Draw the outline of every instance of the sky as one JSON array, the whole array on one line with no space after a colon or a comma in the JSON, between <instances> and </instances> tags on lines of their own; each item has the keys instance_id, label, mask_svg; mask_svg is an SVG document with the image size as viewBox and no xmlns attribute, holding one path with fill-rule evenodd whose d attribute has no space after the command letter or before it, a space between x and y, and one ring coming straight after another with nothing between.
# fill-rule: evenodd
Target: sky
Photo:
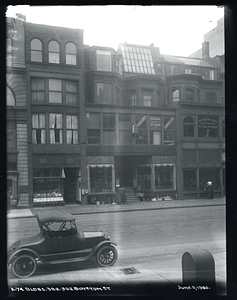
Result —
<instances>
[{"instance_id":1,"label":"sky","mask_svg":"<svg viewBox=\"0 0 237 300\"><path fill-rule=\"evenodd\" d=\"M84 29L84 44L91 46L102 46L114 48L116 51L120 43L126 42L132 44L148 46L153 43L155 47L159 47L162 54L184 56L188 56L200 49L204 39L204 34L217 27L217 21L224 16L224 7L220 7L213 5L206 5L198 6L194 5L184 6L179 5L173 6L156 5L150 6L129 5L87 6L37 6L20 5L16 6L7 6L6 17L15 17L17 13L21 13L26 16L26 22L81 29Z\"/></svg>"}]
</instances>

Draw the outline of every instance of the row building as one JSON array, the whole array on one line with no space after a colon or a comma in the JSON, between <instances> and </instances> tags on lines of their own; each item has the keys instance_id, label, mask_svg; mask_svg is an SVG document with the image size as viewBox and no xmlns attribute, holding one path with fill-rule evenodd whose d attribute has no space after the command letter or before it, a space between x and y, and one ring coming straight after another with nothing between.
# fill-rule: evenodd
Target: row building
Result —
<instances>
[{"instance_id":1,"label":"row building","mask_svg":"<svg viewBox=\"0 0 237 300\"><path fill-rule=\"evenodd\" d=\"M28 23L22 15L18 14L17 19L7 18L8 37L7 64L7 177L8 205L17 207L42 205L71 204L117 203L121 201L121 191L125 192L128 201L135 201L151 199L189 199L206 197L205 187L206 181L213 181L215 196L223 196L225 192L225 149L224 78L223 55L209 57L209 42L204 41L202 49L202 57L184 57L161 54L159 47L123 43L119 45L117 51L110 47L92 46L85 45L83 41L83 30Z\"/></svg>"}]
</instances>

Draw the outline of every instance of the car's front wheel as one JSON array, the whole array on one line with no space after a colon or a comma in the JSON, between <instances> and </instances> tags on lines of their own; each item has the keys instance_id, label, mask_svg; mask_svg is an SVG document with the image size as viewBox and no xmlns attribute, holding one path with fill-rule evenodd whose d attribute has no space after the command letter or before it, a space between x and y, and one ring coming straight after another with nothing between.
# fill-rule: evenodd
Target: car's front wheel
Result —
<instances>
[{"instance_id":1,"label":"car's front wheel","mask_svg":"<svg viewBox=\"0 0 237 300\"><path fill-rule=\"evenodd\" d=\"M12 263L12 271L15 276L21 278L25 278L31 276L35 271L37 267L37 264L35 260L32 256L28 255L24 254L26 255L21 255L16 258Z\"/></svg>"},{"instance_id":2,"label":"car's front wheel","mask_svg":"<svg viewBox=\"0 0 237 300\"><path fill-rule=\"evenodd\" d=\"M99 265L103 267L107 266L111 266L116 262L118 255L118 253L115 247L108 245L104 246L102 246L98 251L96 255L96 260Z\"/></svg>"}]
</instances>

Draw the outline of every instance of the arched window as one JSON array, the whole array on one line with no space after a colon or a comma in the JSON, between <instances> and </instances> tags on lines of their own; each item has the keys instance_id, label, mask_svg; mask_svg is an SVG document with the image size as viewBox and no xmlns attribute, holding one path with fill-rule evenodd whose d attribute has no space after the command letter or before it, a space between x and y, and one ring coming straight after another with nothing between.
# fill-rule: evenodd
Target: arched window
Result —
<instances>
[{"instance_id":1,"label":"arched window","mask_svg":"<svg viewBox=\"0 0 237 300\"><path fill-rule=\"evenodd\" d=\"M222 136L225 137L225 118L222 122Z\"/></svg>"},{"instance_id":2,"label":"arched window","mask_svg":"<svg viewBox=\"0 0 237 300\"><path fill-rule=\"evenodd\" d=\"M15 106L15 98L11 90L7 87L6 88L6 98L7 106Z\"/></svg>"},{"instance_id":3,"label":"arched window","mask_svg":"<svg viewBox=\"0 0 237 300\"><path fill-rule=\"evenodd\" d=\"M32 39L31 44L31 61L42 62L42 42L38 39Z\"/></svg>"},{"instance_id":4,"label":"arched window","mask_svg":"<svg viewBox=\"0 0 237 300\"><path fill-rule=\"evenodd\" d=\"M51 41L49 44L49 63L54 63L59 64L60 62L60 61L59 44L55 41Z\"/></svg>"},{"instance_id":5,"label":"arched window","mask_svg":"<svg viewBox=\"0 0 237 300\"><path fill-rule=\"evenodd\" d=\"M75 44L74 44L70 42L68 44L67 42L66 49L66 64L72 65L76 65L76 48Z\"/></svg>"},{"instance_id":6,"label":"arched window","mask_svg":"<svg viewBox=\"0 0 237 300\"><path fill-rule=\"evenodd\" d=\"M193 117L189 116L186 116L183 121L183 133L184 137L194 137L194 125L195 125Z\"/></svg>"}]
</instances>

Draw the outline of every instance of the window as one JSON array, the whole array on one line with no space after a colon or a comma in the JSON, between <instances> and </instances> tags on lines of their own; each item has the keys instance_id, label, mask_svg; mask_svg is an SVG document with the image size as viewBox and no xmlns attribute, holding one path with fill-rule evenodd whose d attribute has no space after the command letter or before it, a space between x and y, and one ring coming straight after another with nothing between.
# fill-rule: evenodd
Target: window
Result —
<instances>
[{"instance_id":1,"label":"window","mask_svg":"<svg viewBox=\"0 0 237 300\"><path fill-rule=\"evenodd\" d=\"M217 101L216 102L217 98L216 100L216 94L214 93L207 93L206 96L206 102L211 103L216 103Z\"/></svg>"},{"instance_id":2,"label":"window","mask_svg":"<svg viewBox=\"0 0 237 300\"><path fill-rule=\"evenodd\" d=\"M76 65L76 48L75 44L71 43L67 43L66 48L66 64L71 65Z\"/></svg>"},{"instance_id":3,"label":"window","mask_svg":"<svg viewBox=\"0 0 237 300\"><path fill-rule=\"evenodd\" d=\"M67 144L78 144L78 120L77 116L66 115L66 132Z\"/></svg>"},{"instance_id":4,"label":"window","mask_svg":"<svg viewBox=\"0 0 237 300\"><path fill-rule=\"evenodd\" d=\"M32 143L35 144L45 144L46 140L46 136L45 121L45 115L43 114L33 114L32 117Z\"/></svg>"},{"instance_id":5,"label":"window","mask_svg":"<svg viewBox=\"0 0 237 300\"><path fill-rule=\"evenodd\" d=\"M161 145L161 131L151 130L150 133L150 144L155 145Z\"/></svg>"},{"instance_id":6,"label":"window","mask_svg":"<svg viewBox=\"0 0 237 300\"><path fill-rule=\"evenodd\" d=\"M223 120L222 123L222 137L225 137L225 120Z\"/></svg>"},{"instance_id":7,"label":"window","mask_svg":"<svg viewBox=\"0 0 237 300\"><path fill-rule=\"evenodd\" d=\"M188 68L185 68L185 74L192 74L192 69Z\"/></svg>"},{"instance_id":8,"label":"window","mask_svg":"<svg viewBox=\"0 0 237 300\"><path fill-rule=\"evenodd\" d=\"M48 48L49 50L49 63L54 63L59 64L60 62L59 45L56 41L51 41L49 44Z\"/></svg>"},{"instance_id":9,"label":"window","mask_svg":"<svg viewBox=\"0 0 237 300\"><path fill-rule=\"evenodd\" d=\"M152 106L152 92L150 91L144 91L143 96L143 106Z\"/></svg>"},{"instance_id":10,"label":"window","mask_svg":"<svg viewBox=\"0 0 237 300\"><path fill-rule=\"evenodd\" d=\"M12 52L12 40L11 38L7 38L6 41L6 65L8 66L12 66L13 55L12 54L13 50Z\"/></svg>"},{"instance_id":11,"label":"window","mask_svg":"<svg viewBox=\"0 0 237 300\"><path fill-rule=\"evenodd\" d=\"M40 62L42 62L42 42L38 39L33 39L31 42L31 61Z\"/></svg>"},{"instance_id":12,"label":"window","mask_svg":"<svg viewBox=\"0 0 237 300\"><path fill-rule=\"evenodd\" d=\"M200 187L199 185L200 190L204 190L205 186L206 188L206 183L211 180L214 190L218 190L220 187L220 177L219 179L220 170L218 169L206 169L202 168L204 169L199 169L199 179Z\"/></svg>"},{"instance_id":13,"label":"window","mask_svg":"<svg viewBox=\"0 0 237 300\"><path fill-rule=\"evenodd\" d=\"M51 114L53 113L49 114L50 133L50 144L62 144L62 114Z\"/></svg>"},{"instance_id":14,"label":"window","mask_svg":"<svg viewBox=\"0 0 237 300\"><path fill-rule=\"evenodd\" d=\"M184 137L194 137L194 125L195 125L193 117L189 116L188 116L184 118L183 123L183 133Z\"/></svg>"},{"instance_id":15,"label":"window","mask_svg":"<svg viewBox=\"0 0 237 300\"><path fill-rule=\"evenodd\" d=\"M87 129L87 143L90 145L99 145L100 143L100 129Z\"/></svg>"},{"instance_id":16,"label":"window","mask_svg":"<svg viewBox=\"0 0 237 300\"><path fill-rule=\"evenodd\" d=\"M214 80L215 78L215 70L209 70L210 74L209 72L210 76L210 80Z\"/></svg>"},{"instance_id":17,"label":"window","mask_svg":"<svg viewBox=\"0 0 237 300\"><path fill-rule=\"evenodd\" d=\"M115 121L115 115L113 114L103 114L103 144L112 144L112 145L116 144L116 138Z\"/></svg>"},{"instance_id":18,"label":"window","mask_svg":"<svg viewBox=\"0 0 237 300\"><path fill-rule=\"evenodd\" d=\"M148 137L147 122L147 118L144 114L144 116L140 115L137 115L135 121L136 119L137 130L135 142L137 144L148 144Z\"/></svg>"},{"instance_id":19,"label":"window","mask_svg":"<svg viewBox=\"0 0 237 300\"><path fill-rule=\"evenodd\" d=\"M158 190L167 190L174 189L174 166L171 164L159 164L155 165L155 189Z\"/></svg>"},{"instance_id":20,"label":"window","mask_svg":"<svg viewBox=\"0 0 237 300\"><path fill-rule=\"evenodd\" d=\"M130 94L130 105L132 106L136 106L137 104L136 94L134 93L135 94Z\"/></svg>"},{"instance_id":21,"label":"window","mask_svg":"<svg viewBox=\"0 0 237 300\"><path fill-rule=\"evenodd\" d=\"M194 101L194 90L189 88L185 89L185 101L189 101L192 102Z\"/></svg>"},{"instance_id":22,"label":"window","mask_svg":"<svg viewBox=\"0 0 237 300\"><path fill-rule=\"evenodd\" d=\"M175 117L173 116L164 116L164 145L174 145L175 135L175 131L174 133L175 127Z\"/></svg>"},{"instance_id":23,"label":"window","mask_svg":"<svg viewBox=\"0 0 237 300\"><path fill-rule=\"evenodd\" d=\"M197 190L196 189L196 170L184 170L183 173L183 186L184 192L193 191Z\"/></svg>"},{"instance_id":24,"label":"window","mask_svg":"<svg viewBox=\"0 0 237 300\"><path fill-rule=\"evenodd\" d=\"M6 140L7 148L8 150L12 149L16 149L17 144L16 129L16 124L14 120L7 120L6 125Z\"/></svg>"},{"instance_id":25,"label":"window","mask_svg":"<svg viewBox=\"0 0 237 300\"><path fill-rule=\"evenodd\" d=\"M7 106L15 106L15 98L12 92L9 88L10 87L6 87L6 102Z\"/></svg>"},{"instance_id":26,"label":"window","mask_svg":"<svg viewBox=\"0 0 237 300\"><path fill-rule=\"evenodd\" d=\"M17 175L9 174L7 174L7 197L8 205L16 205L18 200L18 184Z\"/></svg>"},{"instance_id":27,"label":"window","mask_svg":"<svg viewBox=\"0 0 237 300\"><path fill-rule=\"evenodd\" d=\"M110 192L114 190L113 189L112 182L113 182L112 165L105 165L101 164L103 165L90 165L89 167L90 189L90 193L106 192Z\"/></svg>"},{"instance_id":28,"label":"window","mask_svg":"<svg viewBox=\"0 0 237 300\"><path fill-rule=\"evenodd\" d=\"M138 165L137 168L137 174L138 186L138 190L151 190L151 165Z\"/></svg>"},{"instance_id":29,"label":"window","mask_svg":"<svg viewBox=\"0 0 237 300\"><path fill-rule=\"evenodd\" d=\"M31 92L32 102L41 103L45 103L45 88L46 88L45 84L45 80L43 79L36 78L32 78L31 81Z\"/></svg>"},{"instance_id":30,"label":"window","mask_svg":"<svg viewBox=\"0 0 237 300\"><path fill-rule=\"evenodd\" d=\"M116 87L116 104L123 104L122 90Z\"/></svg>"},{"instance_id":31,"label":"window","mask_svg":"<svg viewBox=\"0 0 237 300\"><path fill-rule=\"evenodd\" d=\"M58 79L49 79L49 103L62 103L62 81Z\"/></svg>"},{"instance_id":32,"label":"window","mask_svg":"<svg viewBox=\"0 0 237 300\"><path fill-rule=\"evenodd\" d=\"M70 81L66 81L66 103L71 104L77 104L77 98L78 90L77 86L78 88L77 82Z\"/></svg>"},{"instance_id":33,"label":"window","mask_svg":"<svg viewBox=\"0 0 237 300\"><path fill-rule=\"evenodd\" d=\"M119 138L119 145L131 145L132 141L131 132L131 130L121 129L119 129L119 134L118 132Z\"/></svg>"},{"instance_id":34,"label":"window","mask_svg":"<svg viewBox=\"0 0 237 300\"><path fill-rule=\"evenodd\" d=\"M217 138L218 136L218 117L216 116L199 116L198 119L198 137L204 137L208 138L212 137L213 138Z\"/></svg>"},{"instance_id":35,"label":"window","mask_svg":"<svg viewBox=\"0 0 237 300\"><path fill-rule=\"evenodd\" d=\"M180 100L179 89L173 89L171 92L172 97L172 101L175 102L179 102Z\"/></svg>"},{"instance_id":36,"label":"window","mask_svg":"<svg viewBox=\"0 0 237 300\"><path fill-rule=\"evenodd\" d=\"M108 83L97 83L97 103L104 104L112 104L112 84Z\"/></svg>"},{"instance_id":37,"label":"window","mask_svg":"<svg viewBox=\"0 0 237 300\"><path fill-rule=\"evenodd\" d=\"M97 70L102 71L107 71L111 72L112 71L111 56L111 52L109 51L104 51L98 50L96 51L97 57Z\"/></svg>"}]
</instances>

